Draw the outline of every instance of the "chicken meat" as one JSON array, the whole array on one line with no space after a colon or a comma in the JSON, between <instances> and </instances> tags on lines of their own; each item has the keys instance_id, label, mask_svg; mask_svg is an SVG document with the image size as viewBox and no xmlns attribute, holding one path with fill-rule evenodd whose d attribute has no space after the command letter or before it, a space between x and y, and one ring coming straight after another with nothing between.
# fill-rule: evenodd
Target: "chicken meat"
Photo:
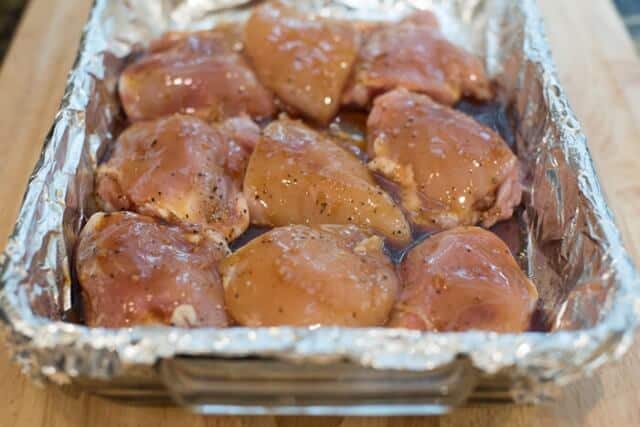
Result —
<instances>
[{"instance_id":1,"label":"chicken meat","mask_svg":"<svg viewBox=\"0 0 640 427\"><path fill-rule=\"evenodd\" d=\"M322 124L328 123L338 110L343 90L348 80L359 46L359 34L349 23L335 21L318 17L309 17L278 1L266 3L255 8L245 27L245 39L246 51L261 81L292 109Z\"/></svg>"},{"instance_id":2,"label":"chicken meat","mask_svg":"<svg viewBox=\"0 0 640 427\"><path fill-rule=\"evenodd\" d=\"M491 87L482 62L470 53L450 42L440 31L436 17L430 11L419 11L399 22L379 27L368 36L359 53L359 57L354 68L354 74L344 95L343 103L364 106L368 105L372 97L393 89L401 87L428 95L438 102L451 105L458 101L462 96L469 96L481 100L487 100L492 96Z\"/></svg>"},{"instance_id":3,"label":"chicken meat","mask_svg":"<svg viewBox=\"0 0 640 427\"><path fill-rule=\"evenodd\" d=\"M223 281L226 306L229 314L238 324L251 327L289 325L295 326L322 325L351 326L380 326L385 324L396 297L399 286L393 265L383 251L383 240L377 236L369 236L354 226L324 225L310 227L302 225L294 225L274 229L253 240L224 260L220 265Z\"/></svg>"},{"instance_id":4,"label":"chicken meat","mask_svg":"<svg viewBox=\"0 0 640 427\"><path fill-rule=\"evenodd\" d=\"M378 186L364 164L353 154L340 146L327 136L316 131L299 122L284 117L266 127L250 159L244 182L244 190L249 206L252 222L257 225L278 226L293 224L353 224L385 236L393 243L407 244L411 237L410 227L401 210L387 193Z\"/></svg>"},{"instance_id":5,"label":"chicken meat","mask_svg":"<svg viewBox=\"0 0 640 427\"><path fill-rule=\"evenodd\" d=\"M93 214L81 233L76 250L76 270L81 291L85 321L90 326L114 328L153 324L162 324L186 327L214 326L223 327L229 325L225 311L221 277L217 271L218 262L228 254L227 244L218 233L193 227L189 228L167 225L149 217L127 212Z\"/></svg>"},{"instance_id":6,"label":"chicken meat","mask_svg":"<svg viewBox=\"0 0 640 427\"><path fill-rule=\"evenodd\" d=\"M193 116L175 115L155 120L135 123L121 134L113 146L109 158L98 167L96 175L96 194L102 209L108 212L128 210L160 218L173 223L197 224L222 233L228 240L232 240L241 234L249 225L249 216L247 202L241 190L242 180L249 156L259 137L259 128L247 117L230 119L213 127Z\"/></svg>"},{"instance_id":7,"label":"chicken meat","mask_svg":"<svg viewBox=\"0 0 640 427\"><path fill-rule=\"evenodd\" d=\"M463 113L437 103L424 95L412 93L404 89L397 89L377 98L368 119L368 140L369 168L390 181L411 221L421 229L432 230L448 229L460 225L474 225L479 223L486 228L501 220L511 217L515 208L521 201L522 189L518 159L499 135Z\"/></svg>"},{"instance_id":8,"label":"chicken meat","mask_svg":"<svg viewBox=\"0 0 640 427\"><path fill-rule=\"evenodd\" d=\"M505 243L491 232L477 227L460 227L433 235L409 251L399 268L399 275L404 286L394 307L389 326L440 332L469 330L473 329L517 333L528 329L538 296L536 288L521 270Z\"/></svg>"},{"instance_id":9,"label":"chicken meat","mask_svg":"<svg viewBox=\"0 0 640 427\"><path fill-rule=\"evenodd\" d=\"M130 121L149 120L175 113L194 114L208 121L214 121L246 113L255 119L268 118L276 112L273 96L262 86L241 54L243 47L240 34L235 35L224 29L189 33L169 33L157 40L153 41L145 55L124 69L119 80L119 92L122 104Z\"/></svg>"}]
</instances>

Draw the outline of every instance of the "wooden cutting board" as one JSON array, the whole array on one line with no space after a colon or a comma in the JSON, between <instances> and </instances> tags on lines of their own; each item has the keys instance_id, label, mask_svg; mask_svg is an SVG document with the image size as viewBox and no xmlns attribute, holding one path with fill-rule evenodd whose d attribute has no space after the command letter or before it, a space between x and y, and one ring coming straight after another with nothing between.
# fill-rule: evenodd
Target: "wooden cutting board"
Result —
<instances>
[{"instance_id":1,"label":"wooden cutting board","mask_svg":"<svg viewBox=\"0 0 640 427\"><path fill-rule=\"evenodd\" d=\"M568 387L554 405L530 407L511 405L461 409L450 415L431 418L369 418L241 417L204 417L190 414L178 408L139 408L121 405L86 395L74 397L62 393L54 387L39 388L21 374L5 353L0 355L0 426L30 427L93 426L129 426L133 427L277 425L282 426L446 426L615 426L640 425L640 352L637 344L621 361L605 366L595 377L583 379ZM548 34L564 87L589 139L589 144L606 191L634 258L639 261L637 250L640 238L640 64L632 43L610 0L538 0L546 19ZM31 0L0 74L0 246L4 247L5 237L11 230L27 179L39 154L42 142L55 114L90 6L91 0Z\"/></svg>"}]
</instances>

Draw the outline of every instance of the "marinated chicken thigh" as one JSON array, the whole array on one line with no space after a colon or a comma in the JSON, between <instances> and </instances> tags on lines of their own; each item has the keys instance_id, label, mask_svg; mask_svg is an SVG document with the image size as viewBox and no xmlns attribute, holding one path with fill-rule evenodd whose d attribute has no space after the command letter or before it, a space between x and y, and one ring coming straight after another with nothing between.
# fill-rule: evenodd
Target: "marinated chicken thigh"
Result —
<instances>
[{"instance_id":1,"label":"marinated chicken thigh","mask_svg":"<svg viewBox=\"0 0 640 427\"><path fill-rule=\"evenodd\" d=\"M242 178L249 156L259 136L259 128L249 118L235 118L215 126L210 126L196 117L180 115L176 115L152 121L137 122L123 132L115 143L110 158L98 167L96 179L96 193L104 211L131 210L147 215L158 217L170 222L196 224L218 231L230 240L240 235L249 225L247 201L241 191Z\"/></svg>"},{"instance_id":2,"label":"marinated chicken thigh","mask_svg":"<svg viewBox=\"0 0 640 427\"><path fill-rule=\"evenodd\" d=\"M385 324L396 296L399 285L391 262L384 253L382 239L377 236L368 236L355 226L324 225L311 227L300 225L294 225L274 229L255 239L224 260L220 266L223 279L226 306L229 314L239 325L250 326L306 325L379 326Z\"/></svg>"},{"instance_id":3,"label":"marinated chicken thigh","mask_svg":"<svg viewBox=\"0 0 640 427\"><path fill-rule=\"evenodd\" d=\"M406 244L411 236L410 228L400 209L386 193L378 186L364 165L353 155L327 137L297 121L282 118L267 126L249 162L244 182L244 192L248 201L252 222L259 225L280 226L291 224L354 224L387 237L394 243Z\"/></svg>"},{"instance_id":4,"label":"marinated chicken thigh","mask_svg":"<svg viewBox=\"0 0 640 427\"><path fill-rule=\"evenodd\" d=\"M223 291L217 264L228 252L226 244L220 235L214 232L166 225L149 217L124 212L110 214L98 213L92 216L80 235L76 253L76 271L81 290L86 323L90 326L115 328L149 324L163 324L187 327L208 326L225 327L228 323L224 307Z\"/></svg>"},{"instance_id":5,"label":"marinated chicken thigh","mask_svg":"<svg viewBox=\"0 0 640 427\"><path fill-rule=\"evenodd\" d=\"M480 100L488 100L491 96L490 84L481 61L468 52L448 41L440 31L436 17L431 12L421 11L413 14L398 23L382 26L369 36L360 51L353 78L343 100L346 104L367 105L373 97L386 91L402 87L415 92L425 93L438 102L451 105L458 101L462 96L470 96Z\"/></svg>"},{"instance_id":6,"label":"marinated chicken thigh","mask_svg":"<svg viewBox=\"0 0 640 427\"><path fill-rule=\"evenodd\" d=\"M195 114L208 121L214 121L246 113L254 118L271 117L275 112L273 97L259 82L240 53L243 47L239 34L235 35L224 29L191 33L170 33L152 42L148 52L141 58L126 68L121 75L119 83L119 93L125 111L130 121L148 120L175 113Z\"/></svg>"},{"instance_id":7,"label":"marinated chicken thigh","mask_svg":"<svg viewBox=\"0 0 640 427\"><path fill-rule=\"evenodd\" d=\"M359 44L358 34L352 26L346 23L320 18L305 16L279 2L269 2L256 8L247 23L245 29L246 52L250 58L261 81L291 108L320 123L326 124L336 113L340 105L340 100L356 57Z\"/></svg>"},{"instance_id":8,"label":"marinated chicken thigh","mask_svg":"<svg viewBox=\"0 0 640 427\"><path fill-rule=\"evenodd\" d=\"M398 270L404 287L394 307L389 326L441 332L475 329L503 332L521 332L527 330L538 297L536 288L523 273L505 244L493 233L477 227L460 227L434 235L409 251Z\"/></svg>"},{"instance_id":9,"label":"marinated chicken thigh","mask_svg":"<svg viewBox=\"0 0 640 427\"><path fill-rule=\"evenodd\" d=\"M413 222L421 228L430 230L447 229L459 225L473 225L479 223L488 228L498 221L509 218L521 200L522 188L520 181L520 170L517 158L498 134L462 113L436 103L425 95L415 94L403 89L398 89L377 98L368 120L368 151L370 159L369 168L393 182L400 197L402 205Z\"/></svg>"}]
</instances>

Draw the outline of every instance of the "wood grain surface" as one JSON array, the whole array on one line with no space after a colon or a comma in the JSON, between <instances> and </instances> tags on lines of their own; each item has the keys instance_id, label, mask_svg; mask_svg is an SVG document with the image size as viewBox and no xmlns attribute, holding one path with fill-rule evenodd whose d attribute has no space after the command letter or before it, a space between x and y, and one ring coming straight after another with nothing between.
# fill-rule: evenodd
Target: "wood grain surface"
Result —
<instances>
[{"instance_id":1,"label":"wood grain surface","mask_svg":"<svg viewBox=\"0 0 640 427\"><path fill-rule=\"evenodd\" d=\"M640 352L637 344L621 361L605 366L595 377L583 379L568 387L554 404L539 407L510 405L461 409L450 415L431 418L412 417L408 418L206 417L194 415L177 408L141 408L117 404L87 395L69 396L52 387L38 387L20 373L4 351L0 355L0 427L123 426L137 427L194 426L358 426L522 426L640 426ZM589 139L589 144L607 194L630 249L636 260L640 241L640 77L640 64L632 43L610 0L538 0L546 20L547 30L563 85ZM55 114L90 6L90 0L31 0L0 74L0 243L4 247L6 236L11 230L26 182L40 151L42 142Z\"/></svg>"}]
</instances>

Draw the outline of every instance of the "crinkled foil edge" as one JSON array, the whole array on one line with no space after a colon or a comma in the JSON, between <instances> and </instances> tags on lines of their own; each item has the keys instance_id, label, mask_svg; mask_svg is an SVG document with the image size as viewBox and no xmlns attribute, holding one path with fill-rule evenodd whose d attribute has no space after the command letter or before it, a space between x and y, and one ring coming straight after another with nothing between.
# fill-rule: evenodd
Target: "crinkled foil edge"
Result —
<instances>
[{"instance_id":1,"label":"crinkled foil edge","mask_svg":"<svg viewBox=\"0 0 640 427\"><path fill-rule=\"evenodd\" d=\"M508 369L535 384L562 384L591 371L605 362L621 356L630 346L640 313L640 287L636 270L624 247L600 188L583 134L559 84L544 34L542 20L533 0L514 2L510 7L524 16L524 56L529 69L520 68L516 81L537 76L544 104L544 115L536 117L545 122L545 130L578 173L578 187L597 224L593 237L603 249L602 261L608 263L607 278L616 288L606 303L611 307L596 325L585 329L547 333L499 334L482 332L432 333L378 328L360 329L334 328L245 328L184 330L166 327L140 327L117 330L107 330L52 320L36 315L31 308L35 291L56 293L61 279L70 280L58 263L66 259L61 224L69 203L69 194L60 194L59 190L78 178L76 170L86 147L113 136L100 128L100 123L88 124L87 117L96 106L97 84L114 84L103 63L96 60L95 53L107 49L108 42L97 29L110 2L97 0L84 33L78 58L71 73L61 107L29 184L15 230L5 251L1 276L0 308L14 358L33 378L65 383L76 377L109 379L119 375L127 366L152 364L159 360L180 355L206 355L212 357L262 356L315 363L344 360L377 369L428 370L448 364L460 355L467 355L479 372L493 374ZM39 245L39 274L32 274L33 254L28 245ZM454 3L475 7L482 1L462 0ZM532 113L525 104L520 114L524 121ZM488 62L489 67L500 68L504 64ZM525 390L520 399L534 395Z\"/></svg>"}]
</instances>

